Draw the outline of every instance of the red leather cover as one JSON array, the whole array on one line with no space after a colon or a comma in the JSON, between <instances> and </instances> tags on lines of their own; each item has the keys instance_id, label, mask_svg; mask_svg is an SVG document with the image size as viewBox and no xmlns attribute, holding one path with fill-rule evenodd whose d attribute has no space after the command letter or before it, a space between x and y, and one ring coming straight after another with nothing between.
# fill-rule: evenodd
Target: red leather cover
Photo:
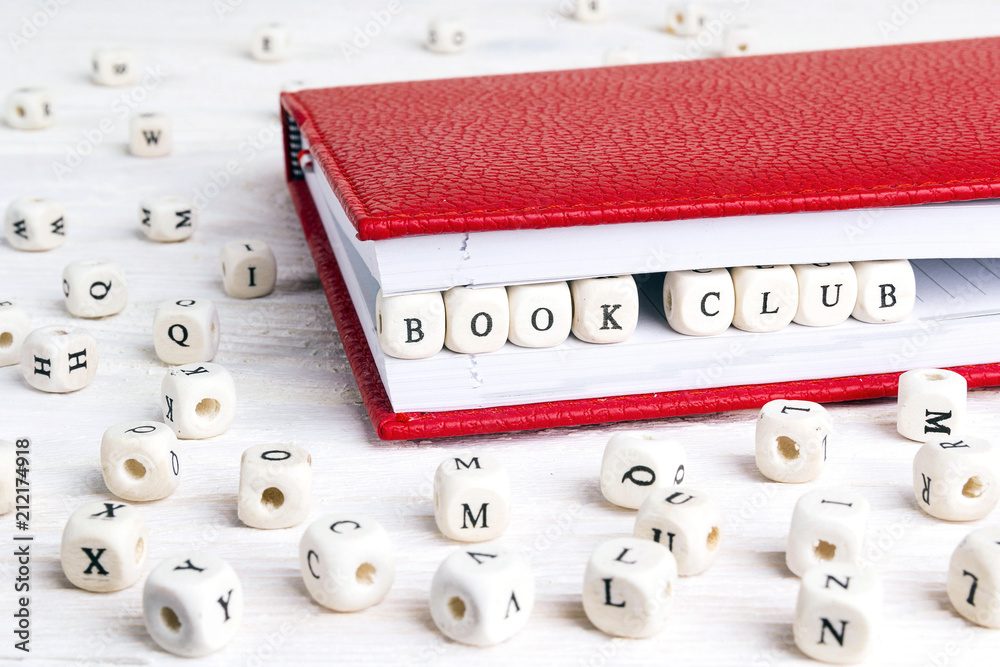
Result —
<instances>
[{"instance_id":1,"label":"red leather cover","mask_svg":"<svg viewBox=\"0 0 1000 667\"><path fill-rule=\"evenodd\" d=\"M305 181L291 180L289 188L348 358L358 383L365 406L379 438L386 440L403 440L538 429L575 425L662 418L760 407L767 402L778 398L833 402L894 396L897 390L898 373L771 384L542 403L495 408L441 412L395 413L392 409L321 220ZM952 368L967 378L970 387L1000 385L1000 363Z\"/></svg>"},{"instance_id":2,"label":"red leather cover","mask_svg":"<svg viewBox=\"0 0 1000 667\"><path fill-rule=\"evenodd\" d=\"M282 104L310 144L311 153L333 187L363 240L422 234L530 228L913 204L1000 196L1000 38L883 47L310 90L282 94Z\"/></svg>"}]
</instances>

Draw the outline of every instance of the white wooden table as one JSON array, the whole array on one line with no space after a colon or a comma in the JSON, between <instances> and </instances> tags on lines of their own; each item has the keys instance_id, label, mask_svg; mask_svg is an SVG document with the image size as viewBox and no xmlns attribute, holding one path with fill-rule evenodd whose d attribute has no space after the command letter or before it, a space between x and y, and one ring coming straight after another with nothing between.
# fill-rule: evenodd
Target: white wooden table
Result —
<instances>
[{"instance_id":1,"label":"white wooden table","mask_svg":"<svg viewBox=\"0 0 1000 667\"><path fill-rule=\"evenodd\" d=\"M673 619L662 636L642 641L614 640L591 627L580 605L581 580L589 552L603 539L631 532L634 514L604 502L597 481L601 452L610 434L633 426L592 427L414 443L382 444L368 422L285 188L276 110L280 84L295 79L325 85L600 65L605 49L630 44L647 62L681 57L689 43L661 33L662 3L617 0L611 21L585 26L559 16L559 0L447 3L401 1L402 10L348 61L342 49L388 3L377 0L326 2L242 0L143 2L17 0L0 5L5 41L0 57L0 93L25 84L48 85L55 95L57 123L43 132L19 132L0 126L0 203L35 192L66 203L69 237L64 247L44 254L22 254L0 243L0 295L26 305L34 325L82 324L100 341L100 370L93 384L72 395L47 395L28 388L16 367L0 368L0 438L31 438L31 657L41 664L171 664L183 661L159 650L145 632L141 617L141 583L115 594L92 594L71 587L58 562L59 535L70 511L86 502L108 498L97 456L105 428L123 420L159 419L158 394L165 367L153 354L150 330L154 306L164 298L205 297L218 302L224 334L218 358L236 376L240 401L235 426L218 438L183 443L182 484L174 496L141 507L151 527L149 568L171 553L194 548L215 552L236 567L247 595L244 622L236 640L203 663L231 665L357 663L454 664L684 664L768 665L806 662L790 640L798 582L782 564L787 527L795 498L816 485L847 485L863 492L873 504L868 561L884 578L886 625L881 648L870 664L995 665L1000 633L971 626L951 610L943 585L951 550L976 525L953 525L931 519L917 510L909 484L914 445L895 435L893 400L830 406L840 432L821 479L804 487L766 483L752 461L754 415L748 411L643 424L678 437L689 451L689 482L714 494L726 514L723 553L709 572L680 582ZM526 555L537 577L537 601L530 625L504 645L480 651L453 643L436 632L426 605L435 566L457 546L434 530L431 477L441 458L464 451L491 452L509 465L515 494L514 521L499 542ZM275 531L249 530L235 516L240 453L253 444L288 441L312 451L315 494L311 518L335 511L365 512L390 530L399 555L397 581L385 602L360 614L336 614L311 603L299 576L296 546L305 526ZM725 8L760 30L764 51L785 51L989 35L1000 27L1000 4L988 1L719 0L710 4L716 16ZM75 322L64 311L59 279L64 264L84 258L113 258L126 266L131 303L122 314L102 320ZM280 265L277 291L256 301L233 301L222 292L218 252L224 240L261 237L275 249ZM160 245L143 240L137 226L137 199L156 193L193 197L201 206L201 226L186 244ZM168 159L130 158L124 148L129 108L166 111L174 117L175 151ZM98 88L87 81L89 55L96 45L127 43L155 76L131 88ZM475 44L464 56L436 57L419 48L429 18L459 8L467 16ZM0 518L0 657L23 658L13 647L13 515ZM278 64L256 63L245 55L251 27L272 20L285 21L294 33L295 57ZM982 433L1000 432L999 392L983 389L970 394L971 420ZM223 183L227 162L239 172Z\"/></svg>"}]
</instances>

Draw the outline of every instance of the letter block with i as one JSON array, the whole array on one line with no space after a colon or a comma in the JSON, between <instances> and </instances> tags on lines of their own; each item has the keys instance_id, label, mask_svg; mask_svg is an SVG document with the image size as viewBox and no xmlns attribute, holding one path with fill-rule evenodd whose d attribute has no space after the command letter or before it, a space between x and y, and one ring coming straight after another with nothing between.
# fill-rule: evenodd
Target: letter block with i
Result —
<instances>
[{"instance_id":1,"label":"letter block with i","mask_svg":"<svg viewBox=\"0 0 1000 667\"><path fill-rule=\"evenodd\" d=\"M143 614L147 632L160 647L174 654L186 657L197 657L206 655L224 647L236 634L242 618L243 596L241 584L233 568L221 558L205 553L186 553L165 559L149 575L143 589Z\"/></svg>"},{"instance_id":2,"label":"letter block with i","mask_svg":"<svg viewBox=\"0 0 1000 667\"><path fill-rule=\"evenodd\" d=\"M967 382L964 376L949 370L933 369L916 369L904 373L899 377L898 388L897 429L900 435L914 441L925 442L935 438L951 438L960 436L966 420L967 398Z\"/></svg>"},{"instance_id":3,"label":"letter block with i","mask_svg":"<svg viewBox=\"0 0 1000 667\"><path fill-rule=\"evenodd\" d=\"M814 566L803 575L797 603L793 633L795 643L803 653L816 660L839 664L861 662L878 643L882 617L882 584L871 567L863 569L853 565L837 563Z\"/></svg>"},{"instance_id":4,"label":"letter block with i","mask_svg":"<svg viewBox=\"0 0 1000 667\"><path fill-rule=\"evenodd\" d=\"M500 461L491 456L483 455L458 455L447 459L440 464L434 477L434 497L435 519L439 530L449 538L465 542L476 542L490 540L500 536L508 526L510 519L510 485L507 471Z\"/></svg>"},{"instance_id":5,"label":"letter block with i","mask_svg":"<svg viewBox=\"0 0 1000 667\"><path fill-rule=\"evenodd\" d=\"M666 623L675 592L677 577L677 566L673 555L665 546L649 540L632 537L622 537L603 542L592 554L585 571L583 589L583 607L588 618L599 630L614 636L634 638L650 637L661 631Z\"/></svg>"},{"instance_id":6,"label":"letter block with i","mask_svg":"<svg viewBox=\"0 0 1000 667\"><path fill-rule=\"evenodd\" d=\"M276 281L276 260L274 254L267 244L260 240L249 239L228 242L223 247L221 254L222 268L225 292L232 297L242 299L256 298L268 295L273 291Z\"/></svg>"},{"instance_id":7,"label":"letter block with i","mask_svg":"<svg viewBox=\"0 0 1000 667\"><path fill-rule=\"evenodd\" d=\"M391 296L384 296L380 289L376 297L375 314L375 322L379 346L383 353L394 358L407 359L418 359L430 357L442 350L445 340L446 322L444 301L440 292L432 292Z\"/></svg>"}]
</instances>

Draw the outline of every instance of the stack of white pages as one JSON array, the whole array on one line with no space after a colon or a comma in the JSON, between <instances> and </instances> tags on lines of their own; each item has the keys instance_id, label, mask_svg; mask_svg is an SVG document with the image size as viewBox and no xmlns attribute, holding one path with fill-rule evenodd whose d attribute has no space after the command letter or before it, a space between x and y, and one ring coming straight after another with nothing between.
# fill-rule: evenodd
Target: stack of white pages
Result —
<instances>
[{"instance_id":1,"label":"stack of white pages","mask_svg":"<svg viewBox=\"0 0 1000 667\"><path fill-rule=\"evenodd\" d=\"M309 166L304 174L338 261L393 409L398 412L438 411L893 372L909 369L997 362L1000 351L1000 204L993 200L919 206L540 229L418 236L362 242L326 180ZM444 350L423 360L389 358L380 351L374 323L375 297L380 288L386 295L445 290L457 285L487 287L632 273L640 287L640 316L635 333L625 342L603 345L584 343L572 337L554 348L521 348L509 343L494 353L471 355ZM822 329L792 324L778 332L756 334L734 329L712 337L683 336L668 327L662 308L663 272L682 269L910 258L918 293L913 313L903 322L878 325L851 320Z\"/></svg>"}]
</instances>

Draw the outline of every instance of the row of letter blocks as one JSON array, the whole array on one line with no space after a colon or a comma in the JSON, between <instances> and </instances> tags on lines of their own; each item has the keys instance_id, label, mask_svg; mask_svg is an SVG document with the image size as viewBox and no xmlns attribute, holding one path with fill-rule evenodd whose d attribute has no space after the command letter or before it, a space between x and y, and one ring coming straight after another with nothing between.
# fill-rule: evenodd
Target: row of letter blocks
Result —
<instances>
[{"instance_id":1,"label":"row of letter blocks","mask_svg":"<svg viewBox=\"0 0 1000 667\"><path fill-rule=\"evenodd\" d=\"M476 354L496 351L508 341L521 347L551 347L561 344L571 334L588 343L618 343L630 338L638 322L639 298L635 280L629 275L505 287L478 288L454 287L445 292L390 296L376 296L376 327L382 351L389 356L407 359L428 358L445 347L460 353ZM664 314L670 327L683 335L704 336L720 334L732 326L751 332L779 331L793 321L806 326L833 326L851 317L869 323L897 322L911 314L916 298L914 272L906 259L867 262L702 269L666 273L663 289Z\"/></svg>"}]
</instances>

